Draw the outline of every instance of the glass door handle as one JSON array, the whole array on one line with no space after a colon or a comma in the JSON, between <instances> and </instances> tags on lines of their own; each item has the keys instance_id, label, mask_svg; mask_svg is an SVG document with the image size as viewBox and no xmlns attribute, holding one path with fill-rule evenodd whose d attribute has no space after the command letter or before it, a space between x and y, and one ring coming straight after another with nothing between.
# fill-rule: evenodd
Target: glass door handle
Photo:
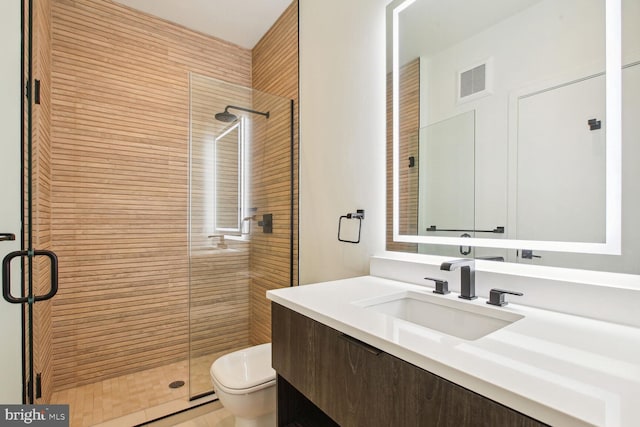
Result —
<instances>
[{"instance_id":1,"label":"glass door handle","mask_svg":"<svg viewBox=\"0 0 640 427\"><path fill-rule=\"evenodd\" d=\"M7 302L15 304L32 303L38 301L42 301L50 299L55 296L58 290L58 259L54 252L46 250L36 250L32 251L15 251L8 254L4 257L2 264L2 285L3 297ZM22 257L28 257L45 256L49 258L50 262L50 267L51 283L49 292L44 295L21 297L14 297L11 293L11 277L10 264L13 258Z\"/></svg>"},{"instance_id":2,"label":"glass door handle","mask_svg":"<svg viewBox=\"0 0 640 427\"><path fill-rule=\"evenodd\" d=\"M0 233L0 241L13 241L16 239L15 234L11 233Z\"/></svg>"}]
</instances>

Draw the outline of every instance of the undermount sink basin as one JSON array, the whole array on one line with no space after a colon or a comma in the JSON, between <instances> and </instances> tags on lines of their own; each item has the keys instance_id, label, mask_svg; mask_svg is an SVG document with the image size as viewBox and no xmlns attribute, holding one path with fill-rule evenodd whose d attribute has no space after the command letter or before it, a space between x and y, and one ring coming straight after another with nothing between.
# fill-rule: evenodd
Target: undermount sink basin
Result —
<instances>
[{"instance_id":1,"label":"undermount sink basin","mask_svg":"<svg viewBox=\"0 0 640 427\"><path fill-rule=\"evenodd\" d=\"M466 340L475 340L509 325L514 322L523 318L523 316L498 309L494 309L456 300L452 296L442 297L411 291L406 291L394 294L365 300L354 303L359 306L388 316L415 324Z\"/></svg>"}]
</instances>

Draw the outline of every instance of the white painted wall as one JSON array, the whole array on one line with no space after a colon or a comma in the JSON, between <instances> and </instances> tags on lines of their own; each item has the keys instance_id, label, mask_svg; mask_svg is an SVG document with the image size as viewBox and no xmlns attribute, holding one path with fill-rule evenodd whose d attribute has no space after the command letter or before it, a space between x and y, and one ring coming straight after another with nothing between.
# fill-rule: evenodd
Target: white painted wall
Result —
<instances>
[{"instance_id":1,"label":"white painted wall","mask_svg":"<svg viewBox=\"0 0 640 427\"><path fill-rule=\"evenodd\" d=\"M16 0L0 2L0 50L2 57L0 64L0 183L0 232L14 233L19 236L21 227L20 220L20 15L20 2ZM0 298L0 373L0 404L21 403L21 331L19 306L9 304ZM19 242L0 242L0 258L4 257L8 252L19 249ZM14 283L19 279L19 275L14 273Z\"/></svg>"},{"instance_id":2,"label":"white painted wall","mask_svg":"<svg viewBox=\"0 0 640 427\"><path fill-rule=\"evenodd\" d=\"M385 7L388 0L300 0L300 283L304 284L368 274L369 268L369 256L384 249L385 237L385 62ZM365 209L366 215L362 225L361 244L342 243L337 240L338 217L357 209Z\"/></svg>"}]
</instances>

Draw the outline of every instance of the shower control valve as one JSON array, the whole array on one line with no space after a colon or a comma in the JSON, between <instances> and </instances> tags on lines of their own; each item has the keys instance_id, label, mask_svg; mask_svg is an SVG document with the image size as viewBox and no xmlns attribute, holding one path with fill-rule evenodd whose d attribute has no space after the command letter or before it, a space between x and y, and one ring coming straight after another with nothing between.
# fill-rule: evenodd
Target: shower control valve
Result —
<instances>
[{"instance_id":1,"label":"shower control valve","mask_svg":"<svg viewBox=\"0 0 640 427\"><path fill-rule=\"evenodd\" d=\"M273 233L273 215L271 214L263 214L262 216L262 220L258 222L258 225L263 228L263 233Z\"/></svg>"}]
</instances>

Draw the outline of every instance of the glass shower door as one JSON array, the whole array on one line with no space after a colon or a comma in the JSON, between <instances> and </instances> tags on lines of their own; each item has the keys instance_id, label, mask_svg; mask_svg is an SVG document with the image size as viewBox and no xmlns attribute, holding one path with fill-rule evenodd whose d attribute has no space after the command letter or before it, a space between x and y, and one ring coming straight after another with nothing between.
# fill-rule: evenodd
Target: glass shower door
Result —
<instances>
[{"instance_id":1,"label":"glass shower door","mask_svg":"<svg viewBox=\"0 0 640 427\"><path fill-rule=\"evenodd\" d=\"M291 213L292 200L291 183L292 178L291 149L292 106L290 100L192 73L190 84L190 201L189 228L190 272L190 396L194 398L213 392L208 368L221 355L269 340L263 330L268 305L264 292L266 288L289 286L291 273L292 230Z\"/></svg>"}]
</instances>

